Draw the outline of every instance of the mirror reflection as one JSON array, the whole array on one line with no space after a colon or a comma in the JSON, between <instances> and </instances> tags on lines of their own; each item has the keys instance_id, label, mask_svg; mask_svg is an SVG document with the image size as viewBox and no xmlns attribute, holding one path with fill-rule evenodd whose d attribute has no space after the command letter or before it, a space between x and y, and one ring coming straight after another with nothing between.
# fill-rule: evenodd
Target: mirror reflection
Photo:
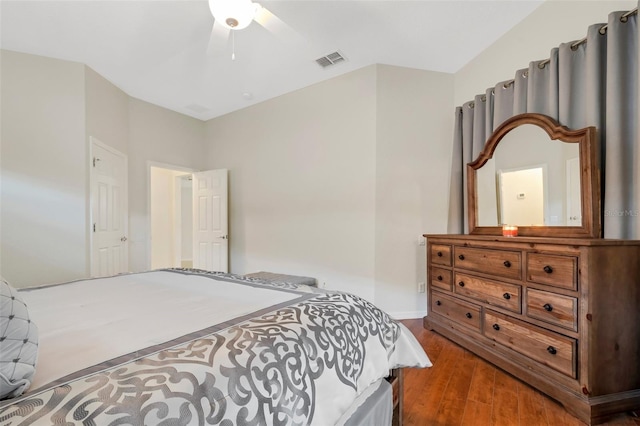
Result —
<instances>
[{"instance_id":1,"label":"mirror reflection","mask_svg":"<svg viewBox=\"0 0 640 426\"><path fill-rule=\"evenodd\" d=\"M503 224L522 226L582 226L579 143L567 143L557 140L551 140L544 130L534 124L524 124L513 129L506 134L496 148L492 158L477 171L476 180L477 204L477 226L499 226Z\"/></svg>"}]
</instances>

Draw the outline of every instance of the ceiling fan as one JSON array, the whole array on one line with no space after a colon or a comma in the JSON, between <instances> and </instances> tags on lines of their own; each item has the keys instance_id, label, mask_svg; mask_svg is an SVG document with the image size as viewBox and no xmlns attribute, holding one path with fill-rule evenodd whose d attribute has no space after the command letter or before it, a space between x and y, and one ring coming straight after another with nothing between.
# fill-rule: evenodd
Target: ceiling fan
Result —
<instances>
[{"instance_id":1,"label":"ceiling fan","mask_svg":"<svg viewBox=\"0 0 640 426\"><path fill-rule=\"evenodd\" d=\"M226 45L230 32L233 41L233 32L246 28L254 21L275 35L283 39L294 40L299 37L297 33L270 11L261 5L250 0L209 0L209 7L214 19L208 50L219 50ZM235 49L233 48L232 55L232 59L235 59Z\"/></svg>"}]
</instances>

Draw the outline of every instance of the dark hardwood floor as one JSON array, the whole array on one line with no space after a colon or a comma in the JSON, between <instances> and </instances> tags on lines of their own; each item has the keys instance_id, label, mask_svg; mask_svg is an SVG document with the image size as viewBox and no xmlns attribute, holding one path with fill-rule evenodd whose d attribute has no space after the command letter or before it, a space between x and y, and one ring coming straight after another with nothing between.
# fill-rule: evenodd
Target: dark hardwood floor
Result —
<instances>
[{"instance_id":1,"label":"dark hardwood floor","mask_svg":"<svg viewBox=\"0 0 640 426\"><path fill-rule=\"evenodd\" d=\"M424 369L404 369L404 407L403 416L404 426L459 425L481 426L485 425L554 426L584 426L585 424L565 411L562 406L531 387L436 333L423 328L421 319L401 321L408 327L421 343L434 365L433 367ZM625 413L604 424L614 426L640 426L640 419Z\"/></svg>"}]
</instances>

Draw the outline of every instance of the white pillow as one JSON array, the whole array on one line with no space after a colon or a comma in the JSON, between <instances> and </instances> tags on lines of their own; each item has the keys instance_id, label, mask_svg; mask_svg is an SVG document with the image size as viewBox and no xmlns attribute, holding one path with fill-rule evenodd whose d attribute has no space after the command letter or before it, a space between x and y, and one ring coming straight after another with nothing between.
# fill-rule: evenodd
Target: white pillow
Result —
<instances>
[{"instance_id":1,"label":"white pillow","mask_svg":"<svg viewBox=\"0 0 640 426\"><path fill-rule=\"evenodd\" d=\"M0 277L0 399L10 398L20 395L28 389L35 371L38 348L38 328L30 319L27 307L18 292Z\"/></svg>"}]
</instances>

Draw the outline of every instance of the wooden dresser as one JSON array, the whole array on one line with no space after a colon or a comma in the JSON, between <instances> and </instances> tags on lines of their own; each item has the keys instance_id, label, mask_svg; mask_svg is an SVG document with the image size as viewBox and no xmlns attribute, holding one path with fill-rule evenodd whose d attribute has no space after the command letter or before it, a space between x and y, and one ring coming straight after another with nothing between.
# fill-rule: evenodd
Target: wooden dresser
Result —
<instances>
[{"instance_id":1,"label":"wooden dresser","mask_svg":"<svg viewBox=\"0 0 640 426\"><path fill-rule=\"evenodd\" d=\"M567 410L588 424L598 423L615 413L640 409L640 241L631 241L579 238L508 237L469 235L426 235L427 245L429 314L424 318L424 327L434 330L524 381L562 403Z\"/></svg>"}]
</instances>

